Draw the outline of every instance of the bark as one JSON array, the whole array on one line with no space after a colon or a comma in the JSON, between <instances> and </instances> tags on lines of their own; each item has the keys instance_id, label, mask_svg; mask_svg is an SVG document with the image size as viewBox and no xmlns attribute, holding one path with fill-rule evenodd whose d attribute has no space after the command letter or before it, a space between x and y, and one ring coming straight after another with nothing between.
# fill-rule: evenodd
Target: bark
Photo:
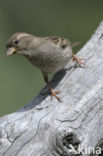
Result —
<instances>
[{"instance_id":1,"label":"bark","mask_svg":"<svg viewBox=\"0 0 103 156\"><path fill-rule=\"evenodd\" d=\"M103 155L103 92L103 21L94 34L91 38L86 44L79 52L77 56L81 58L86 58L85 63L87 67L79 67L71 60L67 66L67 70L63 70L55 75L51 83L56 89L61 91L60 98L61 96L62 101L60 104L55 98L51 100L46 87L30 102L25 106L16 112L5 116L0 119L0 156L71 156L75 155L78 156L82 155L93 156L97 156L99 152L99 146L101 150L101 156ZM88 152L89 148L93 148ZM80 148L83 150L80 152Z\"/></svg>"}]
</instances>

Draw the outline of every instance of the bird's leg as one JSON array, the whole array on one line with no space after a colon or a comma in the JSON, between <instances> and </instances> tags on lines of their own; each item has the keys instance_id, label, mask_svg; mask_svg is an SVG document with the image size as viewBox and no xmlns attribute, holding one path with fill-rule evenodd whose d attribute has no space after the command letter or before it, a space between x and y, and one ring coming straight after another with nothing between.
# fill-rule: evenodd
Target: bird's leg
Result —
<instances>
[{"instance_id":1,"label":"bird's leg","mask_svg":"<svg viewBox=\"0 0 103 156\"><path fill-rule=\"evenodd\" d=\"M81 58L77 58L76 55L75 56L72 52L73 61L77 61L75 62L80 65L84 65L85 67L85 63L84 63L81 61L86 59Z\"/></svg>"},{"instance_id":2,"label":"bird's leg","mask_svg":"<svg viewBox=\"0 0 103 156\"><path fill-rule=\"evenodd\" d=\"M59 96L56 95L60 93L60 91L56 91L52 88L51 87L48 79L48 75L43 73L43 76L46 83L50 92L51 98L52 100L53 96L57 98L56 99L60 102L61 102L61 100Z\"/></svg>"}]
</instances>

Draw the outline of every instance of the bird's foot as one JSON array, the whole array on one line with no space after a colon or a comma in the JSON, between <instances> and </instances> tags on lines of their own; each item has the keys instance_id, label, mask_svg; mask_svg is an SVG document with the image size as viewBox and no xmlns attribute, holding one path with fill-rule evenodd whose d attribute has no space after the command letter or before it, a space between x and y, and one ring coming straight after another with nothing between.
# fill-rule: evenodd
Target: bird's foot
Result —
<instances>
[{"instance_id":1,"label":"bird's foot","mask_svg":"<svg viewBox=\"0 0 103 156\"><path fill-rule=\"evenodd\" d=\"M83 60L87 60L82 58L78 58L73 54L72 53L73 59L74 62L75 60L77 64L86 66L87 65L83 62L81 61Z\"/></svg>"},{"instance_id":2,"label":"bird's foot","mask_svg":"<svg viewBox=\"0 0 103 156\"><path fill-rule=\"evenodd\" d=\"M55 91L55 90L51 88L50 90L51 98L52 100L53 97L57 97L56 98L60 103L62 101L59 96L56 95L61 93L59 92L61 91Z\"/></svg>"}]
</instances>

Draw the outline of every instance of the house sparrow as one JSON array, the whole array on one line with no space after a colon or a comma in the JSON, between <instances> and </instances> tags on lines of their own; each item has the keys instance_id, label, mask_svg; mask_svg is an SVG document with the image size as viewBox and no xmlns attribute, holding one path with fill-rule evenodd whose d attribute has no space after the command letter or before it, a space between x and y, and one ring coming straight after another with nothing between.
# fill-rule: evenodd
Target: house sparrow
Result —
<instances>
[{"instance_id":1,"label":"house sparrow","mask_svg":"<svg viewBox=\"0 0 103 156\"><path fill-rule=\"evenodd\" d=\"M55 36L47 37L37 37L33 35L25 33L19 32L21 33L16 33L10 37L10 38L7 43L7 55L15 54L19 54L24 56L35 66L40 69L43 75L45 82L46 82L52 98L54 96L56 97L58 101L61 101L60 97L56 95L59 94L59 91L54 91L51 87L48 78L48 74L54 73L64 68L66 65L70 60L73 56L73 60L80 64L83 64L80 59L77 58L72 52L72 48L75 43L74 44L72 43L67 39Z\"/></svg>"}]
</instances>

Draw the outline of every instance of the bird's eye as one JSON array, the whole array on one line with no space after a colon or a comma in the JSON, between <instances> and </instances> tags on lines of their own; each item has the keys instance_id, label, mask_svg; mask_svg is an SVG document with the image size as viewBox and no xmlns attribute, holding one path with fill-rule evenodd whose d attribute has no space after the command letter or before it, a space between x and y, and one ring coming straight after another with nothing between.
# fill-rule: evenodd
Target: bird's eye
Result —
<instances>
[{"instance_id":1,"label":"bird's eye","mask_svg":"<svg viewBox=\"0 0 103 156\"><path fill-rule=\"evenodd\" d=\"M19 42L19 40L15 40L15 44L18 44Z\"/></svg>"}]
</instances>

